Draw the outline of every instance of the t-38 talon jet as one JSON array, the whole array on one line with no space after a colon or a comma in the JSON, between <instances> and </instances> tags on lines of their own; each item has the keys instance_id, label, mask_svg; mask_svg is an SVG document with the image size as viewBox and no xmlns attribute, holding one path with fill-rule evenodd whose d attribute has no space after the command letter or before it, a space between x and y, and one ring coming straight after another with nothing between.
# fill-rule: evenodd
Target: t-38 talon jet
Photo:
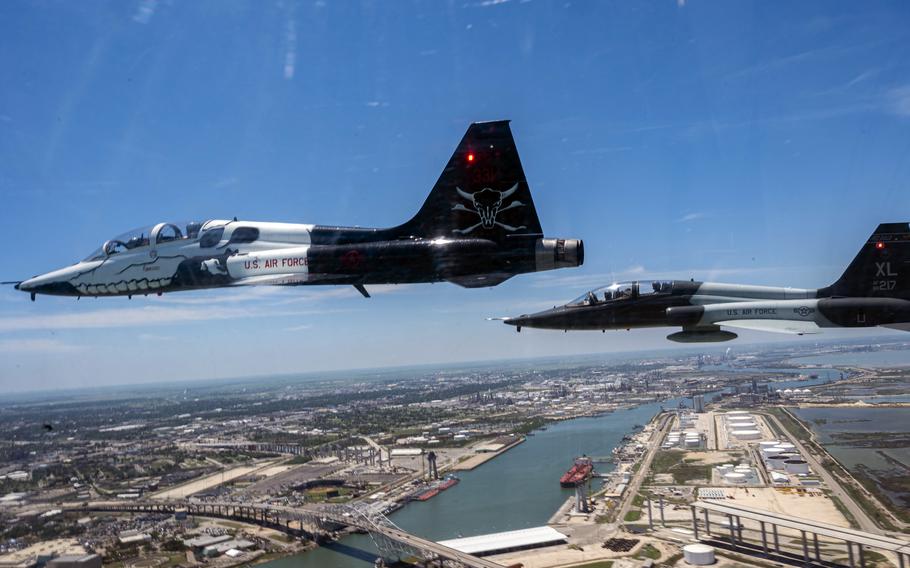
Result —
<instances>
[{"instance_id":1,"label":"t-38 talon jet","mask_svg":"<svg viewBox=\"0 0 910 568\"><path fill-rule=\"evenodd\" d=\"M161 223L110 239L80 263L16 283L16 289L31 293L76 296L122 296L241 285L300 285L343 284L355 286L364 296L370 297L364 285L448 281L468 288L495 286L517 274L578 266L583 262L583 242L577 239L545 239L507 120L471 124L419 212L409 221L393 228L359 228L287 223L214 220L185 223Z\"/></svg>"},{"instance_id":2,"label":"t-38 talon jet","mask_svg":"<svg viewBox=\"0 0 910 568\"><path fill-rule=\"evenodd\" d=\"M519 330L523 327L566 330L597 330L673 326L680 326L682 330L669 335L666 339L684 343L729 341L738 336L722 327L802 335L816 333L825 327L866 327L879 326L910 331L910 223L887 223L879 226L841 277L831 286L818 289L803 289L685 281L642 281L618 283L591 291L563 306L532 314L502 319Z\"/></svg>"}]
</instances>

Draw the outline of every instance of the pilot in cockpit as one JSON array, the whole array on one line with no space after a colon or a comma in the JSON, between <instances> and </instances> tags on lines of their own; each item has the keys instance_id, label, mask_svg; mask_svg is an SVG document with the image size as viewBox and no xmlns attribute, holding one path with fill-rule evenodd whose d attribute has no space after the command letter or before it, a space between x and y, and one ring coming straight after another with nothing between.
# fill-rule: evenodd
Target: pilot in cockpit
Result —
<instances>
[{"instance_id":1,"label":"pilot in cockpit","mask_svg":"<svg viewBox=\"0 0 910 568\"><path fill-rule=\"evenodd\" d=\"M149 244L148 238L143 235L131 237L125 244L127 249L131 249L140 247L145 246Z\"/></svg>"},{"instance_id":2,"label":"pilot in cockpit","mask_svg":"<svg viewBox=\"0 0 910 568\"><path fill-rule=\"evenodd\" d=\"M191 222L186 225L187 238L193 239L197 238L200 232L202 226L202 222Z\"/></svg>"}]
</instances>

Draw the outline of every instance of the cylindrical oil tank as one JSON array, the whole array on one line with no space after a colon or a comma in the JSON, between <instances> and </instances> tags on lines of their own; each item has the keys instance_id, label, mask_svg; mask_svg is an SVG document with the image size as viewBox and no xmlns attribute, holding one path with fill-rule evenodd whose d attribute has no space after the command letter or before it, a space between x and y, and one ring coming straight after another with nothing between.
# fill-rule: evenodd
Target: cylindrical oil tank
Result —
<instances>
[{"instance_id":1,"label":"cylindrical oil tank","mask_svg":"<svg viewBox=\"0 0 910 568\"><path fill-rule=\"evenodd\" d=\"M776 454L766 456L766 462L769 468L779 470L784 469L784 463L789 456Z\"/></svg>"},{"instance_id":2,"label":"cylindrical oil tank","mask_svg":"<svg viewBox=\"0 0 910 568\"><path fill-rule=\"evenodd\" d=\"M740 424L749 423L754 423L753 419L746 417L739 419L727 419L727 423L729 427L735 427Z\"/></svg>"},{"instance_id":3,"label":"cylindrical oil tank","mask_svg":"<svg viewBox=\"0 0 910 568\"><path fill-rule=\"evenodd\" d=\"M739 472L734 471L724 474L724 481L728 483L737 484L741 484L745 483L747 478L746 474Z\"/></svg>"},{"instance_id":4,"label":"cylindrical oil tank","mask_svg":"<svg viewBox=\"0 0 910 568\"><path fill-rule=\"evenodd\" d=\"M732 430L731 434L736 438L740 440L753 440L760 439L762 433L758 430L752 429L735 429L737 430Z\"/></svg>"},{"instance_id":5,"label":"cylindrical oil tank","mask_svg":"<svg viewBox=\"0 0 910 568\"><path fill-rule=\"evenodd\" d=\"M809 469L808 465L806 461L801 459L789 459L784 462L785 468L788 473L797 474L809 474Z\"/></svg>"},{"instance_id":6,"label":"cylindrical oil tank","mask_svg":"<svg viewBox=\"0 0 910 568\"><path fill-rule=\"evenodd\" d=\"M683 546L684 557L685 561L691 565L700 566L710 565L715 563L715 549L711 546L699 543L694 543Z\"/></svg>"}]
</instances>

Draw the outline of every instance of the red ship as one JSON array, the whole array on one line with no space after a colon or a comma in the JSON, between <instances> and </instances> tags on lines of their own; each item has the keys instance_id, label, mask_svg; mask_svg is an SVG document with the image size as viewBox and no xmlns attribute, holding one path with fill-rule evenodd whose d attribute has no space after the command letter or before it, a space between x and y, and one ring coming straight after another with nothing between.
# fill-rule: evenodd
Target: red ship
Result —
<instances>
[{"instance_id":1,"label":"red ship","mask_svg":"<svg viewBox=\"0 0 910 568\"><path fill-rule=\"evenodd\" d=\"M587 481L593 471L593 463L591 459L583 456L575 459L573 466L560 478L560 485L563 487L574 487Z\"/></svg>"},{"instance_id":2,"label":"red ship","mask_svg":"<svg viewBox=\"0 0 910 568\"><path fill-rule=\"evenodd\" d=\"M421 493L415 497L415 500L420 501L426 501L439 494L440 490L437 488L433 488Z\"/></svg>"},{"instance_id":3,"label":"red ship","mask_svg":"<svg viewBox=\"0 0 910 568\"><path fill-rule=\"evenodd\" d=\"M421 501L426 501L436 496L440 493L456 485L460 482L460 478L450 475L443 480L435 483L421 492L417 493L411 497L412 500Z\"/></svg>"},{"instance_id":4,"label":"red ship","mask_svg":"<svg viewBox=\"0 0 910 568\"><path fill-rule=\"evenodd\" d=\"M447 477L442 483L438 485L438 489L441 491L447 490L460 482L459 478L455 477Z\"/></svg>"}]
</instances>

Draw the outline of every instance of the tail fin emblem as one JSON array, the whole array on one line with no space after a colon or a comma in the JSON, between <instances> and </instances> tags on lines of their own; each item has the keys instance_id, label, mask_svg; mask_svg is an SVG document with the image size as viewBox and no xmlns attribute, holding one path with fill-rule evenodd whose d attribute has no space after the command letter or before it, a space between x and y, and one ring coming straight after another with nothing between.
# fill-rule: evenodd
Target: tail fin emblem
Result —
<instances>
[{"instance_id":1,"label":"tail fin emblem","mask_svg":"<svg viewBox=\"0 0 910 568\"><path fill-rule=\"evenodd\" d=\"M464 211L476 214L479 218L479 222L464 229L456 229L452 231L459 234L468 234L480 227L484 229L491 229L497 226L507 231L512 232L526 228L526 226L514 226L503 223L497 220L497 216L504 211L525 206L520 200L514 200L503 208L503 202L517 191L519 184L515 183L510 189L503 191L494 190L488 187L473 193L467 193L460 188L456 187L457 194L472 205L473 209L460 203L453 206L452 211Z\"/></svg>"}]
</instances>

